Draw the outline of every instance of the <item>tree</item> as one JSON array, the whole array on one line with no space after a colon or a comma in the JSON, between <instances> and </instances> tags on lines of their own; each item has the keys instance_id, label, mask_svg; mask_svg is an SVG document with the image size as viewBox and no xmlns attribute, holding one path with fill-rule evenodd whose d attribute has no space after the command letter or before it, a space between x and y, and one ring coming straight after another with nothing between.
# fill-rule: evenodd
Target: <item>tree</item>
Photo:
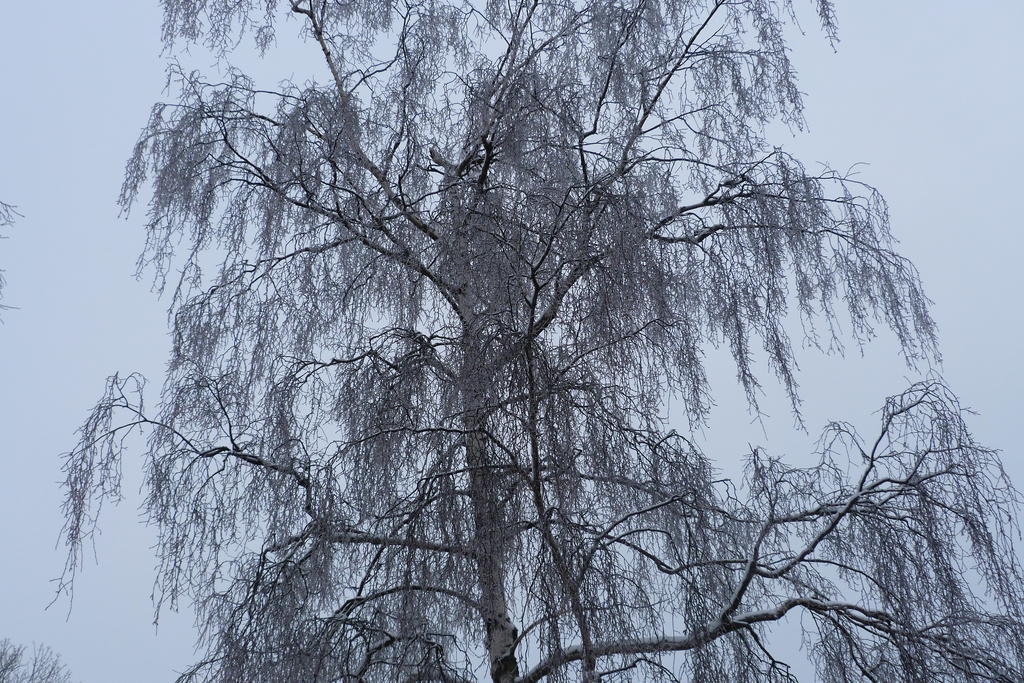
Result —
<instances>
[{"instance_id":1,"label":"tree","mask_svg":"<svg viewBox=\"0 0 1024 683\"><path fill-rule=\"evenodd\" d=\"M830 681L1019 680L1024 676L1021 571L1012 546L1017 498L994 453L973 440L955 395L933 378L885 401L878 430L866 438L845 422L824 429L818 465L802 469L753 449L742 482L725 479L687 433L705 418L712 402L702 355L707 345L727 344L753 411L759 397L756 346L800 413L791 331L824 351L842 349L842 323L862 345L882 326L893 330L910 365L937 357L934 325L915 268L894 251L884 201L873 189L829 168L814 173L763 138L770 121L801 126L801 102L784 39L790 4L743 0L459 2L266 1L165 0L165 42L204 43L226 62L247 33L269 51L286 15L319 60L306 83L261 84L232 66L220 83L171 65L178 101L156 106L128 166L121 202L129 208L146 182L152 186L144 265L171 287L172 356L156 413L143 406L143 377L114 375L66 461L68 581L72 581L103 501L120 496L120 459L131 432L145 430L146 510L159 535L158 604L191 598L197 607L203 656L182 680L572 680L793 680L770 641L771 626L798 614L820 677ZM832 3L816 3L825 34L836 39ZM679 397L687 415L669 420L667 397Z\"/></svg>"},{"instance_id":2,"label":"tree","mask_svg":"<svg viewBox=\"0 0 1024 683\"><path fill-rule=\"evenodd\" d=\"M30 658L25 648L14 644L7 638L0 640L0 683L71 683L71 675L66 666L55 652L45 645L34 646Z\"/></svg>"},{"instance_id":3,"label":"tree","mask_svg":"<svg viewBox=\"0 0 1024 683\"><path fill-rule=\"evenodd\" d=\"M0 227L6 227L12 225L19 215L14 206L0 201ZM4 276L4 271L0 269L0 298L2 298L3 289L6 283ZM7 308L0 303L0 310Z\"/></svg>"}]
</instances>

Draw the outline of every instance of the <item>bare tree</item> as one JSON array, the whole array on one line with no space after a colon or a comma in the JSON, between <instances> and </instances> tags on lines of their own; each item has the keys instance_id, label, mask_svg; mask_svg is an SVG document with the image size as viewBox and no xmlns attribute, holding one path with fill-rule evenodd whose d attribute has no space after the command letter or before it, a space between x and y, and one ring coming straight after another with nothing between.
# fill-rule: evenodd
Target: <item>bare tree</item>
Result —
<instances>
[{"instance_id":1,"label":"bare tree","mask_svg":"<svg viewBox=\"0 0 1024 683\"><path fill-rule=\"evenodd\" d=\"M44 645L34 645L30 655L24 646L16 645L6 638L0 641L0 683L72 683L71 674L59 656L51 649Z\"/></svg>"},{"instance_id":2,"label":"bare tree","mask_svg":"<svg viewBox=\"0 0 1024 683\"><path fill-rule=\"evenodd\" d=\"M20 216L14 206L0 201L0 227L7 227L13 224L16 218ZM0 300L2 300L3 289L6 283L3 270L0 270ZM8 307L0 305L0 310ZM0 234L0 238L4 237Z\"/></svg>"},{"instance_id":3,"label":"bare tree","mask_svg":"<svg viewBox=\"0 0 1024 683\"><path fill-rule=\"evenodd\" d=\"M173 355L156 412L143 408L141 376L114 376L66 461L70 582L102 501L120 496L120 456L132 430L147 431L145 509L159 533L158 605L189 598L196 606L204 655L183 680L270 681L656 680L793 681L770 639L773 625L796 614L820 676L827 681L1015 681L1024 678L1021 573L1012 547L1017 499L993 452L974 442L955 397L938 380L921 383L886 401L878 431L864 437L842 422L826 427L817 466L799 469L755 449L741 481L728 481L686 435L710 410L703 349L725 343L754 411L760 391L755 356L761 355L800 413L791 334L826 351L842 349L841 323L863 344L879 326L893 330L910 364L935 357L935 330L914 267L894 251L884 201L873 189L828 168L814 173L763 138L769 121L801 126L801 102L783 36L791 5L763 0L516 0L508 3L453 0L164 0L166 42L204 43L227 62L245 34L268 51L278 30L299 28L311 51L310 80L268 87L232 67L220 83L171 67L177 101L157 105L128 166L122 201L128 208L146 182L152 186L144 264L164 287L171 272ZM816 3L826 36L836 37L832 3ZM688 415L669 421L667 397L679 398Z\"/></svg>"}]
</instances>

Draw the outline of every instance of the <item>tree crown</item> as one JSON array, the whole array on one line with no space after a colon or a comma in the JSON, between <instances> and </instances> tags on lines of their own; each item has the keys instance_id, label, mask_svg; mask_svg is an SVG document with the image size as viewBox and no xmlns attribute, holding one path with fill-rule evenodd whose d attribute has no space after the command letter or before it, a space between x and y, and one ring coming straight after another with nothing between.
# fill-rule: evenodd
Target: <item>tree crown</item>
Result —
<instances>
[{"instance_id":1,"label":"tree crown","mask_svg":"<svg viewBox=\"0 0 1024 683\"><path fill-rule=\"evenodd\" d=\"M207 655L186 677L237 680L464 680L483 667L496 682L699 675L702 680L785 680L790 676L763 641L766 626L797 609L811 615L811 647L828 679L940 680L964 674L1008 681L1021 667L1019 571L1008 542L1015 498L992 453L973 442L954 397L939 382L922 383L887 401L877 438L867 441L844 423L826 429L819 467L796 469L755 450L739 486L721 479L709 458L665 420L665 396L680 395L691 422L701 422L711 405L702 349L724 342L753 407L760 387L752 362L758 346L798 409L791 327L798 316L803 341L828 349L841 346L840 320L863 343L879 324L893 330L909 362L935 356L935 329L914 267L894 251L884 202L873 189L829 168L814 173L763 138L771 120L801 126L802 105L783 35L792 7L758 0L411 2L165 0L164 40L202 41L226 58L245 32L270 50L281 10L296 20L321 64L322 79L267 87L234 68L216 84L172 66L177 102L157 105L129 163L121 201L129 207L146 182L152 186L144 263L164 286L171 271L173 352L157 413L143 410L139 377L114 377L67 462L70 572L100 500L119 491L117 462L127 429L148 425L146 511L158 530L162 596L190 595L199 606ZM825 32L836 37L831 2L816 3ZM974 579L993 595L1002 616L989 616Z\"/></svg>"}]
</instances>

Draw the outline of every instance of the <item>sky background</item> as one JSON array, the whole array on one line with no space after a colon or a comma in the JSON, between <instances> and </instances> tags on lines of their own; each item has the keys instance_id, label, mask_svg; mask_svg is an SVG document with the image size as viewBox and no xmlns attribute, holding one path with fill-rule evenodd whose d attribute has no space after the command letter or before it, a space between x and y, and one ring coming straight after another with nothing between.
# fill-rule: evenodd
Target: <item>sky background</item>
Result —
<instances>
[{"instance_id":1,"label":"sky background","mask_svg":"<svg viewBox=\"0 0 1024 683\"><path fill-rule=\"evenodd\" d=\"M106 511L95 554L76 584L73 610L65 599L47 609L65 558L58 541L61 525L60 454L75 444L74 432L114 371L142 371L158 384L168 350L163 302L133 277L135 259L143 246L143 210L121 219L115 204L125 160L164 83L158 0L132 2L53 0L47 3L7 2L0 14L0 197L24 214L0 244L0 264L9 279L3 303L18 308L0 313L0 636L22 643L45 642L62 655L76 678L86 683L167 681L192 660L192 619L188 610L162 613L157 631L150 599L154 577L153 534L138 523L139 468L130 458L125 465L125 502ZM838 3L841 42L835 54L810 20L792 43L811 132L795 138L785 134L773 140L809 163L827 161L838 169L863 161L860 178L878 187L890 201L894 233L921 273L941 330L942 374L965 404L979 412L971 423L979 441L1001 450L1010 475L1024 488L1024 468L1017 445L1024 371L1019 358L1024 321L1024 232L1020 223L1024 52L1018 47L1024 4L1010 0L850 0ZM850 420L870 434L883 400L921 375L902 364L891 337L884 335L861 354L853 347L845 358L824 358L809 349L799 357L808 434L794 430L787 401L766 376L762 423L752 422L725 353L712 353L717 407L702 436L708 451L728 472L753 443L796 460L806 458L818 429L830 418Z\"/></svg>"}]
</instances>

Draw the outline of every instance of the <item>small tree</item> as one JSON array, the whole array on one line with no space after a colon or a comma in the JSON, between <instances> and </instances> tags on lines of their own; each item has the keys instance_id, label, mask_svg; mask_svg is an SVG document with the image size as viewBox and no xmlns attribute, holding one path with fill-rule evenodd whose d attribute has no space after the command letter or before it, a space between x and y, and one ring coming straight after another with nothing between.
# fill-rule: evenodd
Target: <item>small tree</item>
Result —
<instances>
[{"instance_id":1,"label":"small tree","mask_svg":"<svg viewBox=\"0 0 1024 683\"><path fill-rule=\"evenodd\" d=\"M5 203L0 200L0 227L6 227L12 225L19 215L14 206ZM6 283L3 270L0 270L0 300L2 300L3 289ZM0 310L7 308L0 303Z\"/></svg>"},{"instance_id":2,"label":"small tree","mask_svg":"<svg viewBox=\"0 0 1024 683\"><path fill-rule=\"evenodd\" d=\"M884 202L874 190L830 169L814 173L762 138L771 120L801 126L801 101L783 37L790 4L750 0L519 0L515 2L335 0L165 0L164 41L204 42L226 61L247 32L267 51L283 14L290 15L319 61L306 82L267 87L231 67L222 83L171 67L179 99L157 106L129 164L121 202L128 208L146 181L153 187L145 257L161 288L173 270L172 356L157 412L144 410L140 376L114 377L65 463L71 577L102 500L119 495L119 460L128 432L147 428L145 509L159 533L159 601L194 600L205 654L183 680L293 681L494 680L793 680L768 639L773 623L797 613L820 676L829 681L1021 680L1024 675L1021 574L1011 545L1016 497L994 454L973 441L954 395L934 380L886 400L878 432L864 438L843 422L827 426L817 466L799 469L754 449L741 482L730 482L665 413L666 397L680 397L691 425L700 424L711 406L703 359L705 345L727 344L753 409L760 391L753 358L757 346L799 410L790 327L799 315L804 342L839 349L841 318L859 345L880 325L892 329L910 363L935 356L935 330L914 267L893 251ZM836 35L831 2L816 2L826 35Z\"/></svg>"},{"instance_id":3,"label":"small tree","mask_svg":"<svg viewBox=\"0 0 1024 683\"><path fill-rule=\"evenodd\" d=\"M30 655L24 646L16 645L6 638L0 641L0 683L71 683L71 674L59 656L51 649L44 645L34 646Z\"/></svg>"}]
</instances>

